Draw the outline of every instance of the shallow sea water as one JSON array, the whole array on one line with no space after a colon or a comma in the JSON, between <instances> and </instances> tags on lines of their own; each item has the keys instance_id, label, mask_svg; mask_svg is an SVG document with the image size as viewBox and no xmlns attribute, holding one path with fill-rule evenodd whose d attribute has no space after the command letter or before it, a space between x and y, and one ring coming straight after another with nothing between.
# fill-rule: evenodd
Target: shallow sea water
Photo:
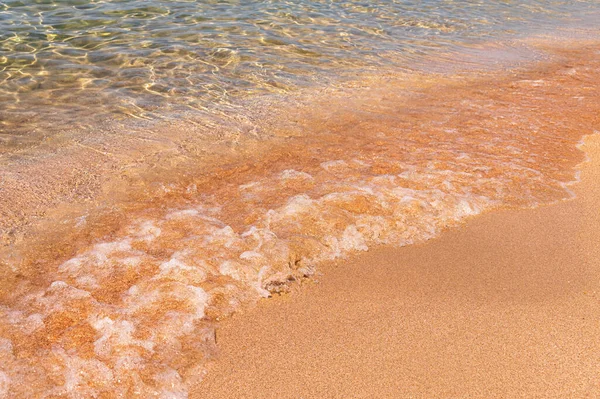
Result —
<instances>
[{"instance_id":1,"label":"shallow sea water","mask_svg":"<svg viewBox=\"0 0 600 399\"><path fill-rule=\"evenodd\" d=\"M126 116L146 119L179 118L178 112L213 110L250 95L284 92L316 84L325 84L333 78L354 73L362 68L379 68L386 66L413 68L421 55L511 34L549 30L597 11L597 2L593 1L391 1L372 2L356 1L167 1L125 0L8 0L0 4L0 139L12 149L31 145L68 127L95 128L100 121Z\"/></svg>"},{"instance_id":2,"label":"shallow sea water","mask_svg":"<svg viewBox=\"0 0 600 399\"><path fill-rule=\"evenodd\" d=\"M407 245L426 240L471 216L496 208L536 206L571 197L569 187L577 178L572 168L584 158L575 146L583 135L600 131L600 47L592 16L599 11L596 2L450 2L274 2L8 1L0 4L0 90L3 146L0 174L0 398L187 397L188 387L202 379L206 363L216 354L215 329L219 319L314 276L320 264L378 245Z\"/></svg>"}]
</instances>

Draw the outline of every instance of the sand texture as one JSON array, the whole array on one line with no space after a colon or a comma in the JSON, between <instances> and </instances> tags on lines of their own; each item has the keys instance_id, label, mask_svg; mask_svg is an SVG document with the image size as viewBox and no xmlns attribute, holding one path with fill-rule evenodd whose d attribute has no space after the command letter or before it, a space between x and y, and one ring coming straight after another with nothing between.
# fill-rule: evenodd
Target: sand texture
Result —
<instances>
[{"instance_id":1,"label":"sand texture","mask_svg":"<svg viewBox=\"0 0 600 399\"><path fill-rule=\"evenodd\" d=\"M304 284L291 294L261 302L257 307L223 322L216 333L220 350L203 382L190 393L193 398L600 398L600 196L600 137L591 136L582 147L591 159L581 166L581 181L573 187L576 199L534 209L500 211L471 219L465 226L445 232L441 237L422 244L396 249L379 249L325 268L317 283Z\"/></svg>"}]
</instances>

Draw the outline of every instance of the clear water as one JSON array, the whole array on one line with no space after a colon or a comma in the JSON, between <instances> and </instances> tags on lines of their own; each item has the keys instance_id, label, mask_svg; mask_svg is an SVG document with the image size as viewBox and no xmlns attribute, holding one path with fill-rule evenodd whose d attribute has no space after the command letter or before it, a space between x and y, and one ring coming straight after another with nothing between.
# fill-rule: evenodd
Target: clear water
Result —
<instances>
[{"instance_id":1,"label":"clear water","mask_svg":"<svg viewBox=\"0 0 600 399\"><path fill-rule=\"evenodd\" d=\"M409 65L411 59L424 53L519 32L547 29L597 8L597 1L379 1L250 1L42 0L0 1L0 136L6 145L20 148L62 129L94 125L109 117L164 118L174 110L204 110L232 102L237 98L263 93L280 93L321 82L330 77L350 74L358 68L388 65Z\"/></svg>"}]
</instances>

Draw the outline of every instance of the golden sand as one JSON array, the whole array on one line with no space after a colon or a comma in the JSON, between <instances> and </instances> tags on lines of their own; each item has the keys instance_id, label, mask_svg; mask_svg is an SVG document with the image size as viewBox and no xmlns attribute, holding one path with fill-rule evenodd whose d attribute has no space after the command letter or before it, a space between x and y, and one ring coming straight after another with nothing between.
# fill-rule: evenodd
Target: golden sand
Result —
<instances>
[{"instance_id":1,"label":"golden sand","mask_svg":"<svg viewBox=\"0 0 600 399\"><path fill-rule=\"evenodd\" d=\"M465 227L447 232L429 243L398 249L379 249L348 261L341 261L325 269L317 284L310 284L289 295L262 302L254 309L224 322L217 333L220 352L204 381L193 390L192 398L590 398L600 396L600 175L600 136L587 137L584 149L592 161L582 165L581 181L575 188L577 199L535 209L497 212L472 219Z\"/></svg>"}]
</instances>

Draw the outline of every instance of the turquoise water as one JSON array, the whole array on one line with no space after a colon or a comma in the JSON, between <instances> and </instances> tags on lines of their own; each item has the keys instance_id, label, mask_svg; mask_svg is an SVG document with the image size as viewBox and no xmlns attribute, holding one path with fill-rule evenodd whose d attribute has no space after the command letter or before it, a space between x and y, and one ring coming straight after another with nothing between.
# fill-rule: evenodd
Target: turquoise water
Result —
<instances>
[{"instance_id":1,"label":"turquoise water","mask_svg":"<svg viewBox=\"0 0 600 399\"><path fill-rule=\"evenodd\" d=\"M176 110L209 110L243 97L267 93L283 93L349 74L363 68L396 65L407 67L420 55L471 43L528 32L551 30L553 26L570 23L598 8L597 1L340 1L160 1L112 0L98 1L76 0L10 0L0 2L0 137L6 145L23 146L35 137L43 137L67 127L93 126L103 119L128 117L151 119L162 118Z\"/></svg>"}]
</instances>

